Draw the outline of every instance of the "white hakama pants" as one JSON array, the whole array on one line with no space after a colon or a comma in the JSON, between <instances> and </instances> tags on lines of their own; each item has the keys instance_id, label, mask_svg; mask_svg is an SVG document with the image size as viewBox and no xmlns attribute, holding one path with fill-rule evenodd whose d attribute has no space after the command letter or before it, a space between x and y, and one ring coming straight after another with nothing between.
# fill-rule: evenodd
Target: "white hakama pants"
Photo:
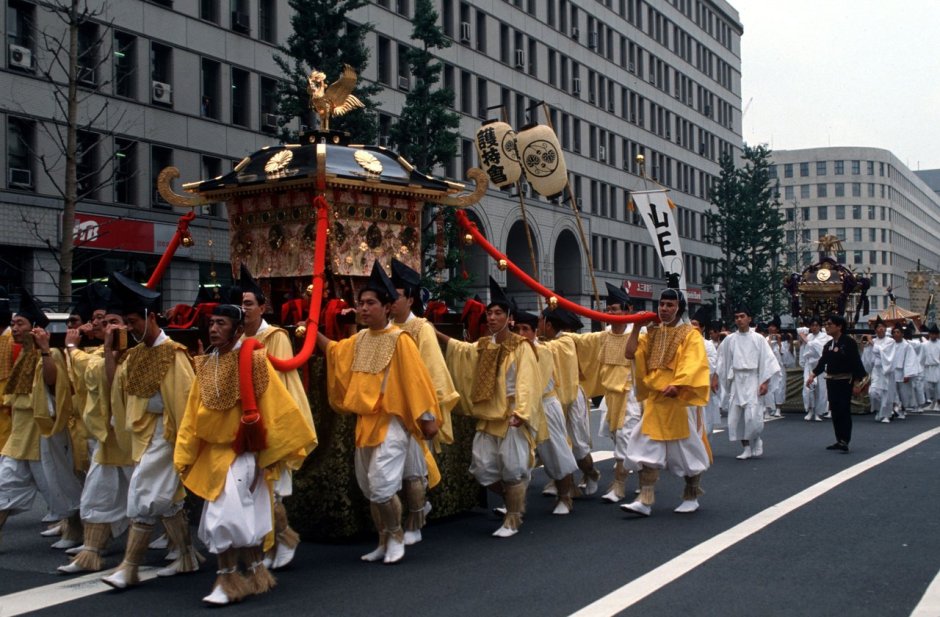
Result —
<instances>
[{"instance_id":1,"label":"white hakama pants","mask_svg":"<svg viewBox=\"0 0 940 617\"><path fill-rule=\"evenodd\" d=\"M529 430L523 425L518 427L509 426L506 436L501 438L479 431L475 434L472 446L472 459L469 471L481 485L488 486L500 481L511 483L530 480L530 445L524 431Z\"/></svg>"},{"instance_id":2,"label":"white hakama pants","mask_svg":"<svg viewBox=\"0 0 940 617\"><path fill-rule=\"evenodd\" d=\"M564 415L560 402L556 396L550 396L542 399L543 412L547 423L549 436L547 440L537 445L536 450L548 476L554 480L560 480L573 473L578 469L577 463L567 440L567 432Z\"/></svg>"},{"instance_id":3,"label":"white hakama pants","mask_svg":"<svg viewBox=\"0 0 940 617\"><path fill-rule=\"evenodd\" d=\"M92 461L86 477L80 505L80 513L82 522L109 524L114 538L122 534L130 524L127 515L128 491L134 468L130 466L103 465Z\"/></svg>"},{"instance_id":4,"label":"white hakama pants","mask_svg":"<svg viewBox=\"0 0 940 617\"><path fill-rule=\"evenodd\" d=\"M635 470L644 467L669 470L678 477L688 477L700 474L707 470L710 465L708 453L705 447L703 434L704 425L698 421L698 414L695 408L690 408L688 414L690 436L684 439L660 441L652 439L642 432L642 423L636 425L631 434L627 450L628 460Z\"/></svg>"},{"instance_id":5,"label":"white hakama pants","mask_svg":"<svg viewBox=\"0 0 940 617\"><path fill-rule=\"evenodd\" d=\"M41 493L48 504L47 495L49 491L44 471L40 461L22 460L0 455L0 510L7 510L13 514L31 509L36 493ZM60 516L52 520L62 520Z\"/></svg>"},{"instance_id":6,"label":"white hakama pants","mask_svg":"<svg viewBox=\"0 0 940 617\"><path fill-rule=\"evenodd\" d=\"M153 525L158 518L173 516L184 506L182 501L174 501L179 486L180 480L173 463L173 446L164 439L164 425L161 417L156 424L151 441L135 467L128 487L127 516L131 520Z\"/></svg>"},{"instance_id":7,"label":"white hakama pants","mask_svg":"<svg viewBox=\"0 0 940 617\"><path fill-rule=\"evenodd\" d=\"M44 495L48 502L50 512L57 520L65 519L79 510L82 491L82 483L74 471L74 464L71 440L69 433L65 430L54 435L40 438L40 452L41 462L48 487L48 493Z\"/></svg>"},{"instance_id":8,"label":"white hakama pants","mask_svg":"<svg viewBox=\"0 0 940 617\"><path fill-rule=\"evenodd\" d=\"M366 498L371 502L384 503L390 500L401 489L405 463L408 453L410 436L397 417L391 417L384 442L378 446L357 448L355 454L355 470L358 485Z\"/></svg>"},{"instance_id":9,"label":"white hakama pants","mask_svg":"<svg viewBox=\"0 0 940 617\"><path fill-rule=\"evenodd\" d=\"M225 485L220 495L213 501L205 501L197 535L211 553L220 554L232 548L250 547L261 545L265 536L273 530L273 521L271 495L262 470L258 468L255 453L245 452L235 458L227 473Z\"/></svg>"}]
</instances>

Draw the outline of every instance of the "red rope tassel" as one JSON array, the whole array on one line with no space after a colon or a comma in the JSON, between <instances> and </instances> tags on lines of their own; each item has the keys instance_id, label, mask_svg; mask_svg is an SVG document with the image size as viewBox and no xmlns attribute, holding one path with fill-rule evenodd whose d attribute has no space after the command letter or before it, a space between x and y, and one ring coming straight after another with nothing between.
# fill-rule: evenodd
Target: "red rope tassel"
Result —
<instances>
[{"instance_id":1,"label":"red rope tassel","mask_svg":"<svg viewBox=\"0 0 940 617\"><path fill-rule=\"evenodd\" d=\"M239 351L239 384L242 406L242 415L233 445L235 452L240 455L245 452L260 452L266 448L266 430L261 416L258 411L254 388L253 373L253 351L257 348L263 348L262 344L255 339L248 338L244 341Z\"/></svg>"}]
</instances>

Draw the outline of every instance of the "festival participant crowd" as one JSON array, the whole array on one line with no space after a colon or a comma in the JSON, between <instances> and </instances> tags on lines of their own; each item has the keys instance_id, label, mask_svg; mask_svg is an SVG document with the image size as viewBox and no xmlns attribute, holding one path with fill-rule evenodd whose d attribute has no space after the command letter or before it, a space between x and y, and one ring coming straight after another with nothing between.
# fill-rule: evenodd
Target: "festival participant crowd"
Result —
<instances>
[{"instance_id":1,"label":"festival participant crowd","mask_svg":"<svg viewBox=\"0 0 940 617\"><path fill-rule=\"evenodd\" d=\"M378 264L345 313L359 324L340 337L334 327L317 333L317 347L326 359L328 400L334 411L356 415L354 469L377 531L377 544L361 560L394 565L421 537L429 507L427 492L442 480L433 452L454 443L453 413L476 420L469 473L497 499L502 520L492 536L510 539L524 524L527 490L535 466L541 465L550 480L542 492L555 498L551 513L562 517L574 513L577 500L597 496L636 518L655 514L657 480L664 470L684 479L683 493L673 497L674 511L688 516L699 508L704 475L713 462L709 440L726 415L729 440L741 443L741 461L764 455L764 422L783 416L788 370L800 366L804 421L832 423L836 441L828 449L848 453L851 436L850 399L867 389L875 419L885 424L940 405L940 332L934 324L924 339L915 338L913 328L874 323L874 336L855 340L838 314L813 319L790 336L776 319L760 326L747 306L735 306L731 332L700 311L690 317L684 292L669 286L660 294L654 316L584 334L580 315L552 306L537 314L522 310L492 278L488 303L469 300L462 315L466 330L462 340L445 335L424 317L419 273L393 259L390 278ZM275 571L290 563L300 542L282 502L293 493L293 475L318 443L304 384L288 360L295 355L287 331L266 321L272 312L261 286L243 266L237 290L228 298L177 310L170 322L206 321L209 347L195 354L166 334L159 294L119 273L82 291L62 347L51 346L47 315L26 292L15 315L0 297L0 322L11 324L0 337L0 445L0 530L8 517L30 509L38 493L49 508L44 531L69 557L58 570L65 574L103 571L101 582L119 590L136 587L147 550L166 550L167 565L155 573L162 578L214 567L217 575L204 603L224 606L272 589ZM590 409L594 400L604 412L600 428L614 443L613 475L605 487L591 454ZM633 301L623 289L608 284L605 310L613 317L634 312ZM107 564L102 552L112 539L126 536L120 564ZM203 500L202 512L188 512L187 492Z\"/></svg>"}]
</instances>

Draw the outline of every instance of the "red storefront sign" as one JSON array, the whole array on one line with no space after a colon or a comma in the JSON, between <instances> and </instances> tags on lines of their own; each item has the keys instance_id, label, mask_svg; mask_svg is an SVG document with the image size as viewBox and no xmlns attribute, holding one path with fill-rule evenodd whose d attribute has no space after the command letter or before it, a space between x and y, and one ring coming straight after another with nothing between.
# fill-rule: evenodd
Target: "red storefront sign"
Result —
<instances>
[{"instance_id":1,"label":"red storefront sign","mask_svg":"<svg viewBox=\"0 0 940 617\"><path fill-rule=\"evenodd\" d=\"M686 293L688 302L693 303L702 303L702 290L699 288L692 288L688 288Z\"/></svg>"},{"instance_id":2,"label":"red storefront sign","mask_svg":"<svg viewBox=\"0 0 940 617\"><path fill-rule=\"evenodd\" d=\"M105 216L75 213L74 240L76 248L83 248L155 253L154 232L154 224L150 222L109 217Z\"/></svg>"},{"instance_id":3,"label":"red storefront sign","mask_svg":"<svg viewBox=\"0 0 940 617\"><path fill-rule=\"evenodd\" d=\"M628 294L633 298L640 298L651 299L653 296L653 288L651 283L632 281L624 279L623 285Z\"/></svg>"}]
</instances>

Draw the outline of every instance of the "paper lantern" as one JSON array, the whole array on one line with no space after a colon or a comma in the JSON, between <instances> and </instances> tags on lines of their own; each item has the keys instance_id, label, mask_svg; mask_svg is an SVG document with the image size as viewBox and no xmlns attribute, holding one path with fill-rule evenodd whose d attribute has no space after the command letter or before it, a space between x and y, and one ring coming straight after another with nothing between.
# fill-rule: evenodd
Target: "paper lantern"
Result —
<instances>
[{"instance_id":1,"label":"paper lantern","mask_svg":"<svg viewBox=\"0 0 940 617\"><path fill-rule=\"evenodd\" d=\"M567 185L567 170L560 143L551 128L546 125L533 124L522 128L516 136L516 145L525 176L532 188L541 195L550 198L560 195Z\"/></svg>"},{"instance_id":2,"label":"paper lantern","mask_svg":"<svg viewBox=\"0 0 940 617\"><path fill-rule=\"evenodd\" d=\"M521 176L522 172L516 148L516 134L508 123L491 120L484 123L476 133L475 142L478 155L481 166L493 184L500 188L515 184Z\"/></svg>"}]
</instances>

